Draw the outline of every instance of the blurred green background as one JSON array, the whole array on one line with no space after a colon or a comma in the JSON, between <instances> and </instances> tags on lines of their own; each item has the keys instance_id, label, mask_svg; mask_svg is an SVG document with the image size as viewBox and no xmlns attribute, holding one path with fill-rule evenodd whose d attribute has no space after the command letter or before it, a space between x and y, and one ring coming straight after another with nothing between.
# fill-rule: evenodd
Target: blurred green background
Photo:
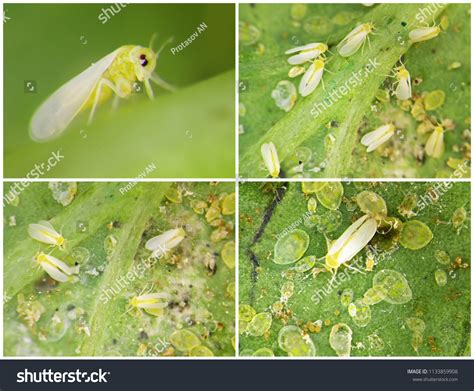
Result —
<instances>
[{"instance_id":1,"label":"blurred green background","mask_svg":"<svg viewBox=\"0 0 474 391\"><path fill-rule=\"evenodd\" d=\"M60 151L65 158L44 176L51 177L109 177L122 178L139 176L150 163L157 165L148 177L234 177L234 125L235 7L231 4L128 4L104 23L104 9L119 6L111 4L62 4L56 5L4 4L4 13L8 19L4 25L4 176L11 178L25 177L35 165L46 161L53 151ZM90 65L122 45L131 44L147 46L153 33L157 33L155 51L169 37L174 36L174 42L166 47L159 59L155 71L165 80L179 87L178 91L171 94L154 85L155 101L150 101L145 93L137 93L125 100L121 100L117 110L112 112L111 99L99 107L91 127L87 125L87 112L78 115L66 132L56 140L41 144L31 141L28 132L28 125L35 110L50 94ZM185 49L173 55L170 50L194 33L202 22L208 27ZM36 86L34 92L28 92L26 84L32 80Z\"/></svg>"}]
</instances>

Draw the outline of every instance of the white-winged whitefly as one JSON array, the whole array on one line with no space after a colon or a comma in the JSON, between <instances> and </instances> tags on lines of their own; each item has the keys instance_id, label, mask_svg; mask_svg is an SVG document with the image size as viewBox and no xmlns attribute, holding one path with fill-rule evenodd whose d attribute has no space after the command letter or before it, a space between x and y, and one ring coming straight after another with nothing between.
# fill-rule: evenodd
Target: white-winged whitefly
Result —
<instances>
[{"instance_id":1,"label":"white-winged whitefly","mask_svg":"<svg viewBox=\"0 0 474 391\"><path fill-rule=\"evenodd\" d=\"M373 23L365 23L359 25L354 29L337 45L337 49L339 54L344 57L348 57L356 53L359 49L365 42L366 39L368 39L369 34L373 33L374 27Z\"/></svg>"},{"instance_id":2,"label":"white-winged whitefly","mask_svg":"<svg viewBox=\"0 0 474 391\"><path fill-rule=\"evenodd\" d=\"M444 130L442 126L436 126L427 141L425 145L425 151L427 155L437 159L441 158L444 152Z\"/></svg>"},{"instance_id":3,"label":"white-winged whitefly","mask_svg":"<svg viewBox=\"0 0 474 391\"><path fill-rule=\"evenodd\" d=\"M311 43L306 45L293 48L286 51L285 54L294 54L288 58L288 63L292 65L297 65L314 59L320 56L325 53L328 49L328 45L324 43Z\"/></svg>"},{"instance_id":4,"label":"white-winged whitefly","mask_svg":"<svg viewBox=\"0 0 474 391\"><path fill-rule=\"evenodd\" d=\"M178 245L185 237L185 232L183 228L175 228L167 231L148 240L145 245L146 249L152 252L151 256L152 258L159 257L164 255L170 250Z\"/></svg>"},{"instance_id":5,"label":"white-winged whitefly","mask_svg":"<svg viewBox=\"0 0 474 391\"><path fill-rule=\"evenodd\" d=\"M371 152L378 148L381 145L390 139L395 133L395 126L392 124L386 124L366 134L361 138L361 143L367 147L367 152Z\"/></svg>"},{"instance_id":6,"label":"white-winged whitefly","mask_svg":"<svg viewBox=\"0 0 474 391\"><path fill-rule=\"evenodd\" d=\"M409 32L409 37L410 41L414 43L416 42L420 42L428 40L435 38L440 34L441 30L440 26L438 25L435 25L428 27L423 27L417 28Z\"/></svg>"},{"instance_id":7,"label":"white-winged whitefly","mask_svg":"<svg viewBox=\"0 0 474 391\"><path fill-rule=\"evenodd\" d=\"M399 100L406 100L411 98L412 96L411 78L410 74L403 64L394 69L394 75L397 80L394 84L397 84L394 92L396 96Z\"/></svg>"},{"instance_id":8,"label":"white-winged whitefly","mask_svg":"<svg viewBox=\"0 0 474 391\"><path fill-rule=\"evenodd\" d=\"M275 145L271 142L262 144L261 148L261 152L263 160L268 171L273 178L278 177L280 172L280 163Z\"/></svg>"},{"instance_id":9,"label":"white-winged whitefly","mask_svg":"<svg viewBox=\"0 0 474 391\"><path fill-rule=\"evenodd\" d=\"M37 223L29 224L28 229L28 234L34 239L40 242L51 245L57 246L63 248L66 241L62 234L58 233L52 225L52 224L47 221L40 221Z\"/></svg>"},{"instance_id":10,"label":"white-winged whitefly","mask_svg":"<svg viewBox=\"0 0 474 391\"><path fill-rule=\"evenodd\" d=\"M39 252L33 258L36 263L52 278L57 281L61 282L65 282L69 281L72 275L79 273L79 266L70 266L65 263L52 255Z\"/></svg>"},{"instance_id":11,"label":"white-winged whitefly","mask_svg":"<svg viewBox=\"0 0 474 391\"><path fill-rule=\"evenodd\" d=\"M299 87L299 92L301 96L305 97L311 94L318 86L322 79L325 67L325 59L321 58L316 58L304 74L300 82Z\"/></svg>"},{"instance_id":12,"label":"white-winged whitefly","mask_svg":"<svg viewBox=\"0 0 474 391\"><path fill-rule=\"evenodd\" d=\"M336 240L328 243L328 250L325 259L325 265L333 274L333 279L334 279L338 269L341 265L346 264L369 243L376 233L377 227L377 222L375 218L366 214L361 217L345 230L343 234ZM345 265L350 268L353 269L350 265Z\"/></svg>"}]
</instances>

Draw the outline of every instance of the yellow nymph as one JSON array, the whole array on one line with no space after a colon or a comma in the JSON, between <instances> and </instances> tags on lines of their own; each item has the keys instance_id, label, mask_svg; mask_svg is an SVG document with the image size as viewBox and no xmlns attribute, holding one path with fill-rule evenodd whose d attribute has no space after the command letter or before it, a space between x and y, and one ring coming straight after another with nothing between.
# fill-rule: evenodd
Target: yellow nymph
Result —
<instances>
[{"instance_id":1,"label":"yellow nymph","mask_svg":"<svg viewBox=\"0 0 474 391\"><path fill-rule=\"evenodd\" d=\"M43 243L63 248L66 241L62 234L58 233L51 224L47 221L40 221L34 224L29 224L28 229L28 234L34 239Z\"/></svg>"},{"instance_id":2,"label":"yellow nymph","mask_svg":"<svg viewBox=\"0 0 474 391\"><path fill-rule=\"evenodd\" d=\"M126 98L132 94L134 83L143 82L148 96L153 99L153 91L150 85L150 79L165 89L173 90L173 87L161 79L154 71L158 57L164 46L164 44L156 54L152 49L136 45L127 45L119 48L101 59L58 89L44 102L40 106L33 115L30 125L30 135L33 140L39 142L48 141L60 135L78 114L90 108L89 124L92 120L97 106L115 94L114 106L118 103L118 98Z\"/></svg>"}]
</instances>

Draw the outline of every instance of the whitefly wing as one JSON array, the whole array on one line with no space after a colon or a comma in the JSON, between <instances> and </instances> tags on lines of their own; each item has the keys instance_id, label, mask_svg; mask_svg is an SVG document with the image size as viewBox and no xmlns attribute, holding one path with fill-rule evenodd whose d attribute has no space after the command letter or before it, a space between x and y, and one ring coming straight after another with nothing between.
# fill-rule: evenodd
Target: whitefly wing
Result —
<instances>
[{"instance_id":1,"label":"whitefly wing","mask_svg":"<svg viewBox=\"0 0 474 391\"><path fill-rule=\"evenodd\" d=\"M65 84L56 91L37 109L32 118L30 125L30 135L33 140L38 141L47 141L57 136L63 132L79 112L103 74L115 59L117 53L117 49L94 64Z\"/></svg>"}]
</instances>

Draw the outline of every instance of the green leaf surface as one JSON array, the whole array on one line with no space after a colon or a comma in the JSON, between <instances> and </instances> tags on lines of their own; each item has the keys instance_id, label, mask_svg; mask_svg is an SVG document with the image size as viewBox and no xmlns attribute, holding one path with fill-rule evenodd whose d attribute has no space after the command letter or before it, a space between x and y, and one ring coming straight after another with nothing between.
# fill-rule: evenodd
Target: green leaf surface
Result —
<instances>
[{"instance_id":1,"label":"green leaf surface","mask_svg":"<svg viewBox=\"0 0 474 391\"><path fill-rule=\"evenodd\" d=\"M329 344L329 335L334 324L345 323L352 329L352 356L470 356L470 215L458 226L452 219L455 210L461 207L470 210L470 187L468 183L450 183L447 188L441 183L416 182L378 183L361 182L344 184L344 198L339 210L343 218L337 229L326 234L329 240L336 240L362 214L355 201L355 196L363 190L369 190L381 195L387 204L388 215L404 221L420 220L433 232L433 239L424 247L415 251L405 248L388 236L377 234L369 244L375 252L375 265L372 271L366 270L367 253L363 251L349 263L365 273L362 274L341 266L331 288L328 284L332 277L320 263L311 270L301 274L290 273L293 265L280 265L273 262L275 244L280 236L293 230L304 230L310 237L310 245L303 256L316 256L322 264L327 248L326 239L317 226L309 227L305 220L308 215L307 205L308 197L301 192L301 183L266 184L246 182L241 185L239 204L240 212L239 303L251 305L257 312L273 313L273 322L268 334L255 338L243 332L240 336L239 352L248 355L263 347L271 348L276 356L286 356L277 341L279 330L285 325L295 325L306 332L315 345L317 356L336 356ZM364 327L358 326L341 301L341 294L346 288L353 291L353 302L362 298L367 290L372 287L374 276L383 269L395 270L405 276L412 292L412 299L403 304L391 304L385 301L372 305L370 322ZM420 318L426 325L421 344L416 351L412 344L412 334L405 321L412 317ZM294 282L294 291L280 312L271 310L281 306L281 287L290 281ZM438 286L435 280L435 270L447 272L448 280L446 285ZM450 256L447 264L438 263L436 253L442 249ZM379 243L384 237L395 246L390 250L382 250ZM413 209L405 208L407 196L417 196ZM330 211L319 204L315 214L320 217ZM378 336L384 343L380 350L374 342ZM464 266L455 268L457 256ZM238 327L245 330L245 324Z\"/></svg>"},{"instance_id":2,"label":"green leaf surface","mask_svg":"<svg viewBox=\"0 0 474 391\"><path fill-rule=\"evenodd\" d=\"M333 177L449 177L454 172L447 164L449 158L471 161L469 155L470 136L464 129L470 129L470 37L469 5L461 4L435 7L425 13L427 23L432 23L433 17L439 23L441 15L449 20L449 27L436 38L429 41L412 44L408 38L409 31L422 26L420 16L428 4L383 4L367 7L357 4L308 4L305 16L299 21L292 19L291 10L297 5L285 4L259 4L255 6L244 5L240 6L240 21L258 28L261 37L251 46L241 40L239 58L240 102L245 108L245 114L239 118L244 131L240 136L240 175L244 177L266 177L260 152L261 144L271 142L275 143L282 166L281 176ZM401 58L411 74L413 94L412 105L417 97L434 90L443 90L447 97L441 108L426 112L433 122L449 119L453 121L455 127L445 133L445 152L440 160L422 154L428 135L417 134L418 121L407 111L399 107L399 101L393 96L389 102L379 102L375 97L379 89L390 89L396 79L386 77ZM306 98L298 95L295 106L287 114L277 107L270 94L280 80L289 80L297 87L300 80L288 78L289 66L285 50L313 42L326 42L330 47L323 79L324 83ZM374 22L375 30L368 43L354 55L344 58L338 55L336 46L357 24ZM369 154L360 143L360 136L388 122L394 122L399 131L386 145ZM311 156L301 162L300 153L302 147L309 148ZM460 68L448 71L448 65L460 61ZM370 63L374 64L375 70L366 71L365 66ZM303 173L295 168L303 163Z\"/></svg>"},{"instance_id":3,"label":"green leaf surface","mask_svg":"<svg viewBox=\"0 0 474 391\"><path fill-rule=\"evenodd\" d=\"M18 204L10 203L5 206L4 279L4 354L10 356L183 356L192 354L173 345L169 337L177 330L193 331L201 344L209 349L217 356L230 356L234 354L232 339L234 335L234 270L225 264L221 256L222 246L234 240L234 215L221 215L212 220L206 214L212 202L220 206L224 197L233 192L233 184L199 183L79 183L77 193L72 202L65 207L54 200L46 182L30 184L20 195ZM77 280L63 283L52 280L32 258L39 251L44 251L71 265L78 264L80 269ZM144 244L151 238L175 227L181 227L186 231L185 239L163 257L152 260ZM65 249L61 250L35 241L28 236L28 224L48 219L57 231L61 226L66 242ZM168 305L161 316L153 316L129 305L130 299L146 292L168 294ZM170 202L173 198L172 194L181 194L180 202ZM199 200L204 206L198 209L195 205ZM79 251L87 253L87 257L76 255Z\"/></svg>"}]
</instances>

